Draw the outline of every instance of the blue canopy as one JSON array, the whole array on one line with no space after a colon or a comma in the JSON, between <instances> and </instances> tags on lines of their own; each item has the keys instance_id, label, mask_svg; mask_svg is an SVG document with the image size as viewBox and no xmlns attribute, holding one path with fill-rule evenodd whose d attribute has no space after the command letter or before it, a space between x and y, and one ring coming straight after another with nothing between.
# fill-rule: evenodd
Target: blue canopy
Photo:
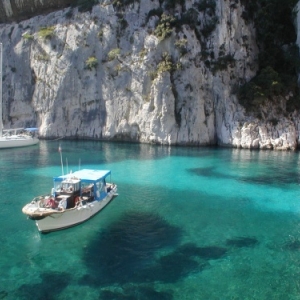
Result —
<instances>
[{"instance_id":1,"label":"blue canopy","mask_svg":"<svg viewBox=\"0 0 300 300\"><path fill-rule=\"evenodd\" d=\"M38 128L25 128L25 130L30 131L38 131Z\"/></svg>"},{"instance_id":2,"label":"blue canopy","mask_svg":"<svg viewBox=\"0 0 300 300\"><path fill-rule=\"evenodd\" d=\"M62 180L71 177L76 177L82 180L83 181L99 181L104 178L105 178L112 173L111 172L110 170L99 170L85 169L81 169L83 170L76 171L72 173L54 178Z\"/></svg>"}]
</instances>

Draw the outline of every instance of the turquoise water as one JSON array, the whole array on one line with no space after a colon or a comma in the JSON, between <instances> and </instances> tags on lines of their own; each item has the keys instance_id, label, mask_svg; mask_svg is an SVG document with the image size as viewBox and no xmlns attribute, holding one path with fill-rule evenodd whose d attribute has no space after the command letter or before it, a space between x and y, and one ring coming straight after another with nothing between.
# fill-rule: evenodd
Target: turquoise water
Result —
<instances>
[{"instance_id":1,"label":"turquoise water","mask_svg":"<svg viewBox=\"0 0 300 300\"><path fill-rule=\"evenodd\" d=\"M57 142L43 141L39 145L27 148L0 150L0 189L1 193L0 228L1 255L0 260L0 299L144 299L186 299L300 299L300 200L299 153L206 148L175 148L137 144L65 141L61 143L63 151L64 172L80 168L112 169L112 181L118 184L119 196L106 208L92 219L78 226L66 230L40 235L33 221L29 220L21 212L22 207L35 196L51 192L52 177L61 174L61 168Z\"/></svg>"}]
</instances>

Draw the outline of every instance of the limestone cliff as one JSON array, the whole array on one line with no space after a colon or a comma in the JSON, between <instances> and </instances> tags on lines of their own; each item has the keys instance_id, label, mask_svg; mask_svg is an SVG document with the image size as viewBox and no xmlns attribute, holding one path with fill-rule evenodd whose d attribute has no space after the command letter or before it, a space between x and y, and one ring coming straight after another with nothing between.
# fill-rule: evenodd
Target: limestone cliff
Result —
<instances>
[{"instance_id":1,"label":"limestone cliff","mask_svg":"<svg viewBox=\"0 0 300 300\"><path fill-rule=\"evenodd\" d=\"M74 1L70 0L15 0L2 0L0 3L0 23L5 23L15 21L20 21L35 16L35 15L48 13L54 10L61 9L66 7L70 5Z\"/></svg>"},{"instance_id":2,"label":"limestone cliff","mask_svg":"<svg viewBox=\"0 0 300 300\"><path fill-rule=\"evenodd\" d=\"M233 147L271 149L296 149L299 138L299 116L297 112L284 116L270 105L265 107L269 114L276 116L277 124L263 121L245 113L244 109L238 102L234 90L241 80L248 80L255 75L258 52L253 24L247 22L242 18L243 6L235 1L217 0L215 8L198 8L196 0L185 1L184 10L179 4L173 8L173 13L179 20L188 20L173 28L167 37L160 36L156 28L163 18L158 13L161 5L159 0L143 0L130 4L122 11L108 1L94 6L91 12L80 13L75 9L68 8L13 24L0 25L0 38L4 46L3 87L3 102L4 124L6 128L21 126L38 126L41 138L67 137L71 138L115 139L174 145L220 145ZM288 99L282 99L283 107Z\"/></svg>"}]
</instances>

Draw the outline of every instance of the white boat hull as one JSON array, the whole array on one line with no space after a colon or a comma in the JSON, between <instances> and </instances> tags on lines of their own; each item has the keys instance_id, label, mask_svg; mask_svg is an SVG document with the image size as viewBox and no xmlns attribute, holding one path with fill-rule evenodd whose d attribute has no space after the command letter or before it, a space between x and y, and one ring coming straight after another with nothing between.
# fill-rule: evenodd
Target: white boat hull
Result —
<instances>
[{"instance_id":1,"label":"white boat hull","mask_svg":"<svg viewBox=\"0 0 300 300\"><path fill-rule=\"evenodd\" d=\"M0 137L0 149L5 148L9 148L22 147L34 145L39 143L39 139L34 137L29 137L11 136L9 137Z\"/></svg>"},{"instance_id":2,"label":"white boat hull","mask_svg":"<svg viewBox=\"0 0 300 300\"><path fill-rule=\"evenodd\" d=\"M109 192L106 197L102 200L98 201L88 202L86 204L82 204L71 209L66 210L61 212L57 212L45 217L45 218L35 221L39 231L42 232L49 232L63 229L74 226L83 222L87 220L96 214L106 206L117 195L116 190L112 190L114 191Z\"/></svg>"}]
</instances>

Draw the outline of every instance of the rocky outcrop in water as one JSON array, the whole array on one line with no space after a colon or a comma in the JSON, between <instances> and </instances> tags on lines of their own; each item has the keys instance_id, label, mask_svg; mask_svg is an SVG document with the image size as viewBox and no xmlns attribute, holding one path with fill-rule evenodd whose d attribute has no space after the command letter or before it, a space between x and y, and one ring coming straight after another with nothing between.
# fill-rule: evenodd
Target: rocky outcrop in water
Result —
<instances>
[{"instance_id":1,"label":"rocky outcrop in water","mask_svg":"<svg viewBox=\"0 0 300 300\"><path fill-rule=\"evenodd\" d=\"M286 114L269 104L265 108L268 118L257 118L248 114L238 101L234 90L241 81L247 81L256 74L258 49L256 43L254 26L242 18L243 6L232 1L217 0L215 7L200 7L196 1L185 1L184 9L178 5L172 8L172 13L178 20L167 37L161 36L156 24L166 25L160 12L160 0L142 0L131 4L123 10L107 1L93 7L91 12L80 13L75 9L68 8L22 21L16 24L4 24L0 26L0 37L4 45L3 88L4 127L38 126L41 138L59 137L133 141L173 145L218 145L234 147L268 149L296 149L299 138L299 116L297 112ZM288 97L281 100L283 109Z\"/></svg>"}]
</instances>

